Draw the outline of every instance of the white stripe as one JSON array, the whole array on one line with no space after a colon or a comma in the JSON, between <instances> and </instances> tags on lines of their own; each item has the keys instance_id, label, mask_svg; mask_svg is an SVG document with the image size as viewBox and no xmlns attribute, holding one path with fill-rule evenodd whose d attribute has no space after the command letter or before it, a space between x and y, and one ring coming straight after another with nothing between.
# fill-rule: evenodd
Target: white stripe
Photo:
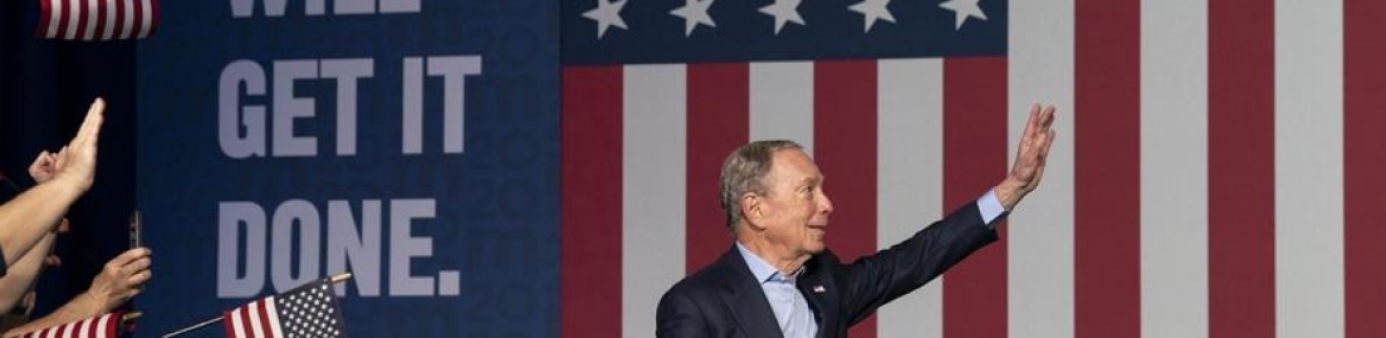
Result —
<instances>
[{"instance_id":1,"label":"white stripe","mask_svg":"<svg viewBox=\"0 0 1386 338\"><path fill-rule=\"evenodd\" d=\"M1008 328L1010 337L1073 337L1075 333L1074 198L1075 192L1074 165L1075 151L1074 122L1077 118L1074 107L1074 0L1011 1L1011 13L1026 13L1011 17L1009 28L1008 154L1015 154L1033 103L1055 104L1057 116L1053 126L1056 136L1050 152L1041 186L1023 201L1009 218L1008 233ZM1009 164L1015 157L1008 156Z\"/></svg>"},{"instance_id":2,"label":"white stripe","mask_svg":"<svg viewBox=\"0 0 1386 338\"><path fill-rule=\"evenodd\" d=\"M58 336L65 338L74 338L79 337L82 326L92 319L83 320L74 322L67 324L61 325L54 328L61 328L64 330L53 330L56 331L64 331Z\"/></svg>"},{"instance_id":3,"label":"white stripe","mask_svg":"<svg viewBox=\"0 0 1386 338\"><path fill-rule=\"evenodd\" d=\"M42 331L42 336L45 338L55 338L57 330L56 330L52 328L47 328Z\"/></svg>"},{"instance_id":4,"label":"white stripe","mask_svg":"<svg viewBox=\"0 0 1386 338\"><path fill-rule=\"evenodd\" d=\"M154 17L153 8L151 4L151 0L140 0L142 10L140 20L141 27L139 31L138 38L143 38L148 37L153 23L155 19Z\"/></svg>"},{"instance_id":5,"label":"white stripe","mask_svg":"<svg viewBox=\"0 0 1386 338\"><path fill-rule=\"evenodd\" d=\"M102 28L100 38L102 40L110 40L115 29L116 13L116 8L117 4L116 0L98 0L100 1L104 1L106 10L105 15L106 19Z\"/></svg>"},{"instance_id":6,"label":"white stripe","mask_svg":"<svg viewBox=\"0 0 1386 338\"><path fill-rule=\"evenodd\" d=\"M1275 5L1275 190L1276 334L1283 337L1343 337L1345 333L1343 194L1343 9L1342 0L1288 1L1276 0Z\"/></svg>"},{"instance_id":7,"label":"white stripe","mask_svg":"<svg viewBox=\"0 0 1386 338\"><path fill-rule=\"evenodd\" d=\"M256 338L261 338L265 337L265 328L262 328L260 310L263 306L263 300L253 302L248 306L246 310L249 316L250 325L251 331Z\"/></svg>"},{"instance_id":8,"label":"white stripe","mask_svg":"<svg viewBox=\"0 0 1386 338\"><path fill-rule=\"evenodd\" d=\"M89 331L91 325L93 325L93 320L88 319L81 322L78 326L78 331L75 337L82 338L90 338Z\"/></svg>"},{"instance_id":9,"label":"white stripe","mask_svg":"<svg viewBox=\"0 0 1386 338\"><path fill-rule=\"evenodd\" d=\"M277 314L277 300L272 296L265 299L265 304L270 325L269 331L273 333L272 338L285 338L285 337L282 331L282 325L280 319Z\"/></svg>"},{"instance_id":10,"label":"white stripe","mask_svg":"<svg viewBox=\"0 0 1386 338\"><path fill-rule=\"evenodd\" d=\"M943 142L942 137L943 69L941 59L913 59L909 60L883 60L878 62L878 218L877 239L878 249L884 249L911 237L916 232L942 217L942 164ZM942 276L921 288L882 307L879 312L878 337L885 338L922 337L935 338L942 337Z\"/></svg>"},{"instance_id":11,"label":"white stripe","mask_svg":"<svg viewBox=\"0 0 1386 338\"><path fill-rule=\"evenodd\" d=\"M134 12L134 0L120 0L124 6L122 27L120 33L117 38L122 39L126 39L131 37L132 32L135 19Z\"/></svg>"},{"instance_id":12,"label":"white stripe","mask_svg":"<svg viewBox=\"0 0 1386 338\"><path fill-rule=\"evenodd\" d=\"M68 26L64 39L70 40L75 39L77 32L77 28L78 24L81 19L80 0L68 0L68 12L65 16L69 19Z\"/></svg>"},{"instance_id":13,"label":"white stripe","mask_svg":"<svg viewBox=\"0 0 1386 338\"><path fill-rule=\"evenodd\" d=\"M246 309L246 307L242 307L236 309L231 312L232 326L234 334L234 338L242 338L247 336L244 330L244 323L242 323L241 317L240 313Z\"/></svg>"},{"instance_id":14,"label":"white stripe","mask_svg":"<svg viewBox=\"0 0 1386 338\"><path fill-rule=\"evenodd\" d=\"M64 7L63 5L66 0L44 0L49 2L51 6L49 16L49 25L46 37L51 39L57 37L57 33L62 16Z\"/></svg>"},{"instance_id":15,"label":"white stripe","mask_svg":"<svg viewBox=\"0 0 1386 338\"><path fill-rule=\"evenodd\" d=\"M101 316L96 324L97 331L96 338L116 338L108 336L106 328L113 316Z\"/></svg>"},{"instance_id":16,"label":"white stripe","mask_svg":"<svg viewBox=\"0 0 1386 338\"><path fill-rule=\"evenodd\" d=\"M88 15L86 19L85 31L82 32L81 39L89 41L93 39L95 35L97 21L100 16L97 0L85 0L87 8L86 12Z\"/></svg>"},{"instance_id":17,"label":"white stripe","mask_svg":"<svg viewBox=\"0 0 1386 338\"><path fill-rule=\"evenodd\" d=\"M624 67L623 117L623 189L622 331L624 337L651 337L655 332L655 310L663 292L685 275L685 246L686 116L686 67L681 64Z\"/></svg>"},{"instance_id":18,"label":"white stripe","mask_svg":"<svg viewBox=\"0 0 1386 338\"><path fill-rule=\"evenodd\" d=\"M1206 0L1168 0L1164 1L1142 1L1141 18L1141 111L1140 115L1141 229L1141 333L1144 338L1170 337L1191 338L1206 337L1208 333L1207 241L1207 5Z\"/></svg>"},{"instance_id":19,"label":"white stripe","mask_svg":"<svg viewBox=\"0 0 1386 338\"><path fill-rule=\"evenodd\" d=\"M749 131L751 140L786 139L795 141L802 145L805 153L812 155L813 131L813 62L767 62L765 63L752 63L749 70L750 86L750 116Z\"/></svg>"}]
</instances>

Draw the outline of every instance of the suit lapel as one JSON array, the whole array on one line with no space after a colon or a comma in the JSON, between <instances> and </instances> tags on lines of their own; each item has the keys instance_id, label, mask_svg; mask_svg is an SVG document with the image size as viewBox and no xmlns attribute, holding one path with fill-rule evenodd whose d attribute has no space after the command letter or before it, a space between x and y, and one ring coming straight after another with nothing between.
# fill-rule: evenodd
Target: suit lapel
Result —
<instances>
[{"instance_id":1,"label":"suit lapel","mask_svg":"<svg viewBox=\"0 0 1386 338\"><path fill-rule=\"evenodd\" d=\"M722 297L724 302L737 321L739 325L748 337L765 337L784 338L762 288L757 282L737 250L734 246L730 251L722 256L718 263L725 268L721 274L723 287Z\"/></svg>"},{"instance_id":2,"label":"suit lapel","mask_svg":"<svg viewBox=\"0 0 1386 338\"><path fill-rule=\"evenodd\" d=\"M831 283L832 279L824 267L817 264L820 260L816 257L806 263L807 269L797 285L799 290L807 300L817 316L819 326L816 337L826 337L837 330L838 318L838 291L836 284Z\"/></svg>"}]
</instances>

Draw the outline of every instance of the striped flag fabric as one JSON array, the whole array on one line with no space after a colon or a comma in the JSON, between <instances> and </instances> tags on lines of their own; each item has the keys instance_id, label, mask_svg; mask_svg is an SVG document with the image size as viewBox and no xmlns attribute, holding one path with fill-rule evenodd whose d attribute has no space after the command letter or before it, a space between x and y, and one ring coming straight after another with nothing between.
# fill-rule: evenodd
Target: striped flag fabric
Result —
<instances>
[{"instance_id":1,"label":"striped flag fabric","mask_svg":"<svg viewBox=\"0 0 1386 338\"><path fill-rule=\"evenodd\" d=\"M562 2L561 337L650 337L655 331L655 308L663 291L732 247L716 197L719 164L732 149L751 140L785 138L803 143L827 177L824 188L835 204L827 242L846 261L892 245L964 203L970 203L1004 177L1029 110L1034 102L1058 105L1057 136L1043 184L1001 226L1002 240L978 252L931 284L890 304L851 330L851 337L1001 338L1006 337L1386 337L1386 270L1377 262L1386 255L1386 146L1386 43L1386 3L1368 0L927 0L750 0L575 0Z\"/></svg>"},{"instance_id":2,"label":"striped flag fabric","mask_svg":"<svg viewBox=\"0 0 1386 338\"><path fill-rule=\"evenodd\" d=\"M19 337L24 338L114 338L122 336L124 332L119 332L120 324L123 313L116 312L51 327L31 332Z\"/></svg>"},{"instance_id":3,"label":"striped flag fabric","mask_svg":"<svg viewBox=\"0 0 1386 338\"><path fill-rule=\"evenodd\" d=\"M240 338L329 338L346 337L345 324L342 320L341 310L330 279L323 279L299 287L278 295L266 297L224 313L222 320L227 337Z\"/></svg>"},{"instance_id":4,"label":"striped flag fabric","mask_svg":"<svg viewBox=\"0 0 1386 338\"><path fill-rule=\"evenodd\" d=\"M66 40L97 41L133 39L142 39L150 36L157 30L159 14L158 0L36 0L40 3L39 24L35 33L40 38Z\"/></svg>"}]
</instances>

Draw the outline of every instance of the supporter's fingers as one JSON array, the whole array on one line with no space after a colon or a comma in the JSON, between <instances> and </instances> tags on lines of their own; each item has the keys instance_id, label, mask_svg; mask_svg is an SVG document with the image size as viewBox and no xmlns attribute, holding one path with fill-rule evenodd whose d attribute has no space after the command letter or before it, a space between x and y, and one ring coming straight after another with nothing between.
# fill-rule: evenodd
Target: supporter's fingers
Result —
<instances>
[{"instance_id":1,"label":"supporter's fingers","mask_svg":"<svg viewBox=\"0 0 1386 338\"><path fill-rule=\"evenodd\" d=\"M146 248L134 248L126 251L108 262L107 266L112 266L118 268L125 266L132 262L141 258L147 257L150 255L150 251Z\"/></svg>"}]
</instances>

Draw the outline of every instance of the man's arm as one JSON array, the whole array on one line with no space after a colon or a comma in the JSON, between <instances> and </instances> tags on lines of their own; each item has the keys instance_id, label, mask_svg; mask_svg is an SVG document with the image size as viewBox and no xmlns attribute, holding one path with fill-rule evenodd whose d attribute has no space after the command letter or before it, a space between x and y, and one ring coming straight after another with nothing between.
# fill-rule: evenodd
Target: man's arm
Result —
<instances>
[{"instance_id":1,"label":"man's arm","mask_svg":"<svg viewBox=\"0 0 1386 338\"><path fill-rule=\"evenodd\" d=\"M78 133L58 157L59 169L51 180L28 190L7 203L0 205L0 250L3 254L5 266L10 265L17 261L55 227L70 205L91 187L94 177L98 138L105 106L104 101L98 98L92 105Z\"/></svg>"},{"instance_id":2,"label":"man's arm","mask_svg":"<svg viewBox=\"0 0 1386 338\"><path fill-rule=\"evenodd\" d=\"M1031 113L1019 145L1016 161L1008 176L999 184L986 196L955 211L906 240L874 255L857 260L847 267L847 278L851 293L848 297L848 314L854 323L867 317L880 306L920 287L975 251L997 239L993 224L1005 214L998 215L992 206L998 202L1003 209L1001 213L1012 211L1024 196L1037 188L1043 176L1047 156L1055 134L1051 128L1056 108L1036 105L1031 108Z\"/></svg>"},{"instance_id":3,"label":"man's arm","mask_svg":"<svg viewBox=\"0 0 1386 338\"><path fill-rule=\"evenodd\" d=\"M846 266L847 290L851 290L844 298L847 318L854 324L867 318L881 306L917 289L940 275L975 251L997 240L996 231L985 225L976 203L970 203L917 232L909 238L875 254L863 257Z\"/></svg>"},{"instance_id":4,"label":"man's arm","mask_svg":"<svg viewBox=\"0 0 1386 338\"><path fill-rule=\"evenodd\" d=\"M135 248L127 251L108 262L94 280L90 288L49 315L5 332L3 338L16 337L34 331L111 312L128 301L140 292L145 284L152 278L150 252L145 248Z\"/></svg>"},{"instance_id":5,"label":"man's arm","mask_svg":"<svg viewBox=\"0 0 1386 338\"><path fill-rule=\"evenodd\" d=\"M8 273L0 280L0 314L9 313L23 298L27 293L33 289L33 283L40 274L45 261L57 237L56 233L50 233L42 238L39 243L26 253L12 266L8 269Z\"/></svg>"}]
</instances>

